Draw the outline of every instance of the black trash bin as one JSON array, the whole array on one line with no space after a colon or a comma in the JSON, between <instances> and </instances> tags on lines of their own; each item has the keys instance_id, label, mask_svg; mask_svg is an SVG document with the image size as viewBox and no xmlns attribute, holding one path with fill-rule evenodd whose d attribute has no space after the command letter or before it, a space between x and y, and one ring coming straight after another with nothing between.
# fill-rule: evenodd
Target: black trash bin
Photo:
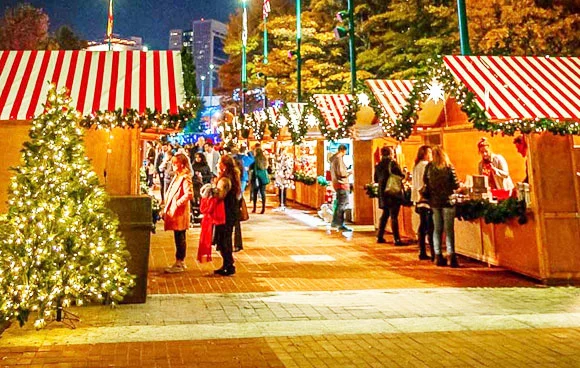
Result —
<instances>
[{"instance_id":1,"label":"black trash bin","mask_svg":"<svg viewBox=\"0 0 580 368\"><path fill-rule=\"evenodd\" d=\"M135 285L132 289L125 297L121 303L126 304L146 303L148 267L150 247L150 235L152 223L152 205L150 196L110 196L109 208L116 213L119 219L119 230L123 237L126 243L126 248L131 257L128 261L128 269L129 273L135 276Z\"/></svg>"}]
</instances>

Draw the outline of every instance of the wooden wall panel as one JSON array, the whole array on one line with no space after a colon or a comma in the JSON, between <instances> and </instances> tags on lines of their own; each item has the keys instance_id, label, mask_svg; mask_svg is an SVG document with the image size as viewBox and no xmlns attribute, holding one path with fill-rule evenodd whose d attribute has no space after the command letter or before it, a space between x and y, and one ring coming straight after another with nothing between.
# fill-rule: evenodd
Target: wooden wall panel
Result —
<instances>
[{"instance_id":1,"label":"wooden wall panel","mask_svg":"<svg viewBox=\"0 0 580 368\"><path fill-rule=\"evenodd\" d=\"M477 143L482 137L486 137L491 144L494 152L503 156L506 160L510 171L510 175L514 183L521 182L525 177L525 159L517 152L513 141L513 137L492 136L483 132L473 130L465 131L455 131L449 130L444 134L443 145L456 169L459 179L463 181L467 175L478 175L478 163L482 160L478 152Z\"/></svg>"},{"instance_id":2,"label":"wooden wall panel","mask_svg":"<svg viewBox=\"0 0 580 368\"><path fill-rule=\"evenodd\" d=\"M359 225L368 225L373 224L373 204L372 199L367 196L364 187L364 185L372 181L373 166L372 153L372 149L373 145L372 141L354 141L353 144L354 193L353 216L353 222Z\"/></svg>"}]
</instances>

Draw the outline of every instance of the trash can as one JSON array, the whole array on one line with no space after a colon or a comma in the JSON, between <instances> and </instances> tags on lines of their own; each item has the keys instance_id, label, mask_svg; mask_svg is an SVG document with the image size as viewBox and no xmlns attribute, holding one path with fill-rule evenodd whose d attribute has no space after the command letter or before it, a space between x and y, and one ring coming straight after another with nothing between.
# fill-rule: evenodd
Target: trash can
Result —
<instances>
[{"instance_id":1,"label":"trash can","mask_svg":"<svg viewBox=\"0 0 580 368\"><path fill-rule=\"evenodd\" d=\"M148 267L150 247L150 235L152 223L152 204L150 196L111 196L108 206L111 210L117 214L119 221L119 230L126 243L126 248L130 255L127 264L129 273L135 276L135 284L131 291L127 294L121 303L126 304L146 303Z\"/></svg>"}]
</instances>

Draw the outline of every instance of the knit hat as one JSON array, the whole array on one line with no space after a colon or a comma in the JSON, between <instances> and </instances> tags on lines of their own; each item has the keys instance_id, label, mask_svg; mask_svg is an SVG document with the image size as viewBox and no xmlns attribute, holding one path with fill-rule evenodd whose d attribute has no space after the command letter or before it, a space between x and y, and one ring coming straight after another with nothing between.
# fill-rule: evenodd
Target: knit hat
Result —
<instances>
[{"instance_id":1,"label":"knit hat","mask_svg":"<svg viewBox=\"0 0 580 368\"><path fill-rule=\"evenodd\" d=\"M482 137L479 141L477 145L478 149L481 149L483 147L491 147L490 143L486 140L488 139L484 137Z\"/></svg>"}]
</instances>

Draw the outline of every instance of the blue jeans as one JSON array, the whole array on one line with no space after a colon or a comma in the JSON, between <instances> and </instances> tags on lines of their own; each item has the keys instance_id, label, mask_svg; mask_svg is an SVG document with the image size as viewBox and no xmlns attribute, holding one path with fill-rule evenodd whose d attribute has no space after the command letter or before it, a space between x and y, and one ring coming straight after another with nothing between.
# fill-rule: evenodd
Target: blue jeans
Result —
<instances>
[{"instance_id":1,"label":"blue jeans","mask_svg":"<svg viewBox=\"0 0 580 368\"><path fill-rule=\"evenodd\" d=\"M441 245L443 232L445 232L446 240L447 254L450 255L455 253L454 230L455 207L446 207L442 208L432 208L433 213L434 235L434 250L437 255L442 253Z\"/></svg>"},{"instance_id":2,"label":"blue jeans","mask_svg":"<svg viewBox=\"0 0 580 368\"><path fill-rule=\"evenodd\" d=\"M244 193L247 186L248 182L247 180L243 181L242 179L241 184L241 192L243 196L243 192Z\"/></svg>"},{"instance_id":3,"label":"blue jeans","mask_svg":"<svg viewBox=\"0 0 580 368\"><path fill-rule=\"evenodd\" d=\"M344 226L344 215L346 208L348 205L348 191L343 189L336 189L336 206L334 210L333 216L332 225L338 227Z\"/></svg>"}]
</instances>

